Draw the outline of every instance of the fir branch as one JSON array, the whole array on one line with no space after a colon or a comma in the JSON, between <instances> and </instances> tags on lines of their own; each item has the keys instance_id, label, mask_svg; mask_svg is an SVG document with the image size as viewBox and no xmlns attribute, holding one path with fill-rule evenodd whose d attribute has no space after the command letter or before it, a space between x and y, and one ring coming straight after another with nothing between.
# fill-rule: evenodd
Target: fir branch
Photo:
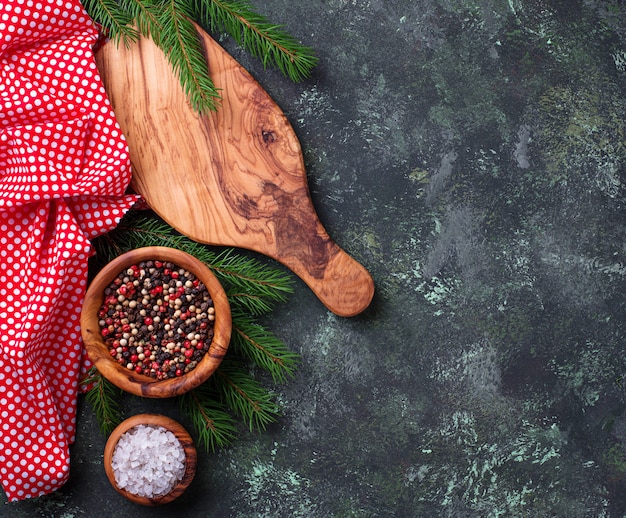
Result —
<instances>
[{"instance_id":1,"label":"fir branch","mask_svg":"<svg viewBox=\"0 0 626 518\"><path fill-rule=\"evenodd\" d=\"M244 308L252 314L256 315L260 315L268 313L273 309L269 302L264 299L260 296L254 294L229 291L227 294L228 298L233 305L240 306Z\"/></svg>"},{"instance_id":2,"label":"fir branch","mask_svg":"<svg viewBox=\"0 0 626 518\"><path fill-rule=\"evenodd\" d=\"M287 293L293 293L293 286L290 277L278 269L270 268L253 258L234 254L232 249L227 249L211 261L211 267L220 280L230 286L229 297L237 300L252 313L258 315L271 311L272 307L265 299L275 302L285 302Z\"/></svg>"},{"instance_id":3,"label":"fir branch","mask_svg":"<svg viewBox=\"0 0 626 518\"><path fill-rule=\"evenodd\" d=\"M82 5L94 21L103 27L107 35L114 43L119 44L120 40L127 46L138 40L139 34L136 29L132 26L133 18L132 14L126 9L122 8L119 2L115 0L83 0Z\"/></svg>"},{"instance_id":4,"label":"fir branch","mask_svg":"<svg viewBox=\"0 0 626 518\"><path fill-rule=\"evenodd\" d=\"M119 399L123 392L103 377L95 367L92 367L87 376L81 383L85 387L90 387L85 396L91 407L96 417L100 430L102 434L108 436L122 420L122 414L120 410Z\"/></svg>"},{"instance_id":5,"label":"fir branch","mask_svg":"<svg viewBox=\"0 0 626 518\"><path fill-rule=\"evenodd\" d=\"M273 304L286 301L286 295L293 292L293 285L291 277L281 269L275 268L261 262L257 259L237 254L231 248L217 254L208 247L177 233L168 225L156 217L146 216L131 212L119 223L118 228L93 241L98 255L105 263L126 251L144 246L166 246L179 249L194 256L209 266L223 285L233 306L239 306L255 315L265 314L273 309Z\"/></svg>"},{"instance_id":6,"label":"fir branch","mask_svg":"<svg viewBox=\"0 0 626 518\"><path fill-rule=\"evenodd\" d=\"M204 446L207 451L213 452L232 443L236 436L237 431L234 420L222 405L216 401L216 394L204 383L197 388L179 397L179 404L182 412L190 419L198 437L198 444Z\"/></svg>"},{"instance_id":7,"label":"fir branch","mask_svg":"<svg viewBox=\"0 0 626 518\"><path fill-rule=\"evenodd\" d=\"M102 260L106 262L127 251L146 246L167 246L180 249L190 253L199 251L205 247L177 233L168 225L156 216L146 214L142 211L130 211L119 223L115 229L95 239L93 243Z\"/></svg>"},{"instance_id":8,"label":"fir branch","mask_svg":"<svg viewBox=\"0 0 626 518\"><path fill-rule=\"evenodd\" d=\"M204 113L209 110L214 111L218 109L220 96L210 76L205 56L200 45L199 36L183 1L169 0L161 6L159 21L160 33L152 33L152 37L159 48L164 52L174 71L179 77L180 81L193 109L199 113Z\"/></svg>"},{"instance_id":9,"label":"fir branch","mask_svg":"<svg viewBox=\"0 0 626 518\"><path fill-rule=\"evenodd\" d=\"M137 40L140 34L151 38L158 47L163 51L179 81L193 109L199 113L218 110L220 94L209 74L206 58L200 44L199 36L193 23L192 0L169 0L165 1L151 0L85 0L84 7L93 20L101 25L107 34L116 45L122 40L126 46Z\"/></svg>"},{"instance_id":10,"label":"fir branch","mask_svg":"<svg viewBox=\"0 0 626 518\"><path fill-rule=\"evenodd\" d=\"M202 50L193 20L215 31L226 31L245 50L261 60L264 66L274 66L293 81L297 82L309 77L318 60L311 48L301 44L280 25L272 24L263 16L255 12L246 0L83 0L83 6L94 21L101 25L106 34L118 45L122 40L127 46L138 39L140 34L152 38L157 46L163 51L172 66L193 109L200 113L219 109L220 94L209 74L206 58Z\"/></svg>"},{"instance_id":11,"label":"fir branch","mask_svg":"<svg viewBox=\"0 0 626 518\"><path fill-rule=\"evenodd\" d=\"M272 24L263 16L254 11L246 0L195 0L198 16L204 25L210 27L213 32L224 31L231 35L240 46L245 50L261 60L264 66L270 65L274 66L293 81L297 82L309 77L318 60L312 49L301 44L280 25Z\"/></svg>"},{"instance_id":12,"label":"fir branch","mask_svg":"<svg viewBox=\"0 0 626 518\"><path fill-rule=\"evenodd\" d=\"M150 37L156 42L162 29L159 19L160 7L160 2L157 0L118 0L118 6L127 12L132 24L134 24L141 35L146 37Z\"/></svg>"},{"instance_id":13,"label":"fir branch","mask_svg":"<svg viewBox=\"0 0 626 518\"><path fill-rule=\"evenodd\" d=\"M219 368L209 380L216 391L231 410L241 417L249 427L250 431L257 430L264 430L268 424L275 422L279 412L278 406L274 402L275 395L266 389L246 372L246 366L237 360L225 358Z\"/></svg>"},{"instance_id":14,"label":"fir branch","mask_svg":"<svg viewBox=\"0 0 626 518\"><path fill-rule=\"evenodd\" d=\"M236 353L250 359L257 365L270 373L275 383L281 383L292 377L301 357L287 348L285 344L272 333L260 325L254 322L243 313L235 311L233 315L233 332L231 336L231 346Z\"/></svg>"}]
</instances>

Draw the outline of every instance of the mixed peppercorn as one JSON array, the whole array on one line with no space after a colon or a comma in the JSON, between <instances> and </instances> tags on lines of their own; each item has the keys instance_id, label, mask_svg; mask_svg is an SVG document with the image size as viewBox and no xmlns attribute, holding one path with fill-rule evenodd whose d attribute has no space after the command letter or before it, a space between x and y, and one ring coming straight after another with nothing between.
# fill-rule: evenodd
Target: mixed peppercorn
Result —
<instances>
[{"instance_id":1,"label":"mixed peppercorn","mask_svg":"<svg viewBox=\"0 0 626 518\"><path fill-rule=\"evenodd\" d=\"M208 351L212 340L215 315L214 305L206 286L192 273L171 263L156 260L140 262L121 272L105 290L103 303L98 314L100 328L103 339L108 346L112 357L121 365L135 372L159 380L181 376L193 369Z\"/></svg>"}]
</instances>

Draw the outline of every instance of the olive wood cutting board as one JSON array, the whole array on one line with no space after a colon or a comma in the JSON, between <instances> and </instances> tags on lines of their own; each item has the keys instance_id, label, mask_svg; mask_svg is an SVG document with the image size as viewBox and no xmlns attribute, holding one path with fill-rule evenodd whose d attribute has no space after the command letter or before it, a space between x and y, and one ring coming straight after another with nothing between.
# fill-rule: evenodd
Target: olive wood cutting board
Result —
<instances>
[{"instance_id":1,"label":"olive wood cutting board","mask_svg":"<svg viewBox=\"0 0 626 518\"><path fill-rule=\"evenodd\" d=\"M353 316L367 308L373 296L374 284L367 270L338 246L329 236L319 219L310 196L300 143L283 112L252 76L201 28L196 27L208 61L210 75L222 97L219 111L200 116L191 107L170 64L163 53L150 39L144 38L129 47L107 43L98 51L96 58L101 76L120 126L128 142L133 168L132 188L143 196L150 208L175 229L194 240L206 244L246 248L268 256L284 264L305 282L328 309L340 316Z\"/></svg>"}]
</instances>

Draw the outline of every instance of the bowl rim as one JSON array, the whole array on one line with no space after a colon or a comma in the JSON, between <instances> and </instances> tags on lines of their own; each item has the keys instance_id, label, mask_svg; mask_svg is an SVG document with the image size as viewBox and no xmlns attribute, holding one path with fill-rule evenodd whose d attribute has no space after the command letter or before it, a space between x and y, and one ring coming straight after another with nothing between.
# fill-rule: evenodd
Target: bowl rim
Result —
<instances>
[{"instance_id":1,"label":"bowl rim","mask_svg":"<svg viewBox=\"0 0 626 518\"><path fill-rule=\"evenodd\" d=\"M90 360L106 379L123 390L138 396L153 398L161 398L177 396L197 387L209 378L219 366L229 347L232 328L232 319L230 305L222 285L206 264L188 253L174 248L158 246L137 248L122 254L105 265L92 281L87 289L82 307L80 323L82 339ZM104 291L122 270L145 260L167 261L190 271L207 287L215 306L214 333L210 348L194 369L179 377L158 380L145 375L136 373L121 365L111 357L108 347L102 338L97 314L104 300Z\"/></svg>"},{"instance_id":2,"label":"bowl rim","mask_svg":"<svg viewBox=\"0 0 626 518\"><path fill-rule=\"evenodd\" d=\"M163 505L176 499L183 493L192 481L195 475L197 464L197 452L191 436L185 428L177 421L167 416L153 413L142 413L123 420L111 433L105 445L103 459L104 466L106 475L114 489L126 498L138 504L149 506ZM183 448L185 455L185 471L181 480L169 493L155 497L146 497L140 496L119 487L116 482L112 466L112 457L118 442L122 435L131 429L140 425L161 426L174 433Z\"/></svg>"}]
</instances>

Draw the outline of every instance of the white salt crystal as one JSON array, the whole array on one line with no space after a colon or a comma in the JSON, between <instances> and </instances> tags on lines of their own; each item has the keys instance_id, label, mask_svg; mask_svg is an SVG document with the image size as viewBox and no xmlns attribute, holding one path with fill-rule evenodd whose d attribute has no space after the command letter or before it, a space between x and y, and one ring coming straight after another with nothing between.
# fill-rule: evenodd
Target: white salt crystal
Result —
<instances>
[{"instance_id":1,"label":"white salt crystal","mask_svg":"<svg viewBox=\"0 0 626 518\"><path fill-rule=\"evenodd\" d=\"M112 467L116 482L119 487L138 496L147 497L157 497L169 493L182 479L185 469L185 459L184 450L180 442L172 432L161 426L145 425L137 425L121 435L114 450L112 458Z\"/></svg>"}]
</instances>

